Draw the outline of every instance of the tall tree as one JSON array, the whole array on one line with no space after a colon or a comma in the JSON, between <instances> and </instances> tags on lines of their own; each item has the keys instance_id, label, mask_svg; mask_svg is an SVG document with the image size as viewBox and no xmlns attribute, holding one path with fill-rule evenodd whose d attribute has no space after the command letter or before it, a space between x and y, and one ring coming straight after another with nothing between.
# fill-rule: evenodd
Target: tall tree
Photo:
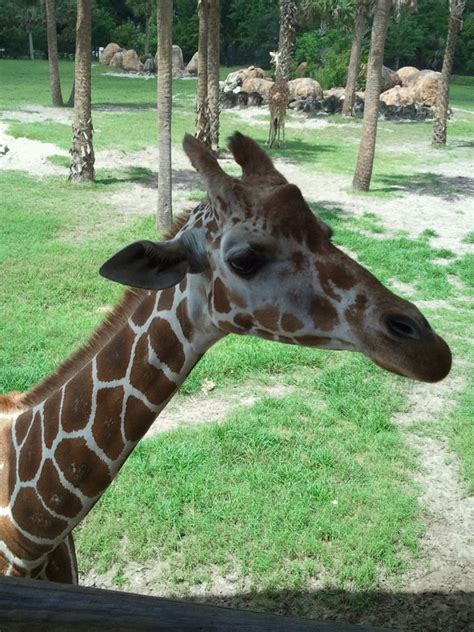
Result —
<instances>
[{"instance_id":1,"label":"tall tree","mask_svg":"<svg viewBox=\"0 0 474 632\"><path fill-rule=\"evenodd\" d=\"M94 166L93 131L91 112L91 0L77 0L76 39L75 68L74 84L75 88L74 109L74 116L72 128L72 147L70 151L71 157L69 179L75 181L92 181L95 176Z\"/></svg>"},{"instance_id":2,"label":"tall tree","mask_svg":"<svg viewBox=\"0 0 474 632\"><path fill-rule=\"evenodd\" d=\"M220 58L220 0L209 0L209 18L208 41L208 97L210 142L212 151L217 153L219 148L219 105L220 91L219 80Z\"/></svg>"},{"instance_id":3,"label":"tall tree","mask_svg":"<svg viewBox=\"0 0 474 632\"><path fill-rule=\"evenodd\" d=\"M63 99L61 90L59 70L57 41L56 18L56 13L55 0L45 0L46 17L47 27L48 58L49 66L49 72L52 100L53 106L63 107Z\"/></svg>"},{"instance_id":4,"label":"tall tree","mask_svg":"<svg viewBox=\"0 0 474 632\"><path fill-rule=\"evenodd\" d=\"M209 113L208 92L208 50L209 28L209 0L198 0L199 32L198 55L198 71L197 84L196 107L196 138L207 145L210 145Z\"/></svg>"},{"instance_id":5,"label":"tall tree","mask_svg":"<svg viewBox=\"0 0 474 632\"><path fill-rule=\"evenodd\" d=\"M355 94L357 83L357 79L359 72L362 42L368 7L371 0L358 0L356 9L353 32L351 52L345 90L345 96L342 111L342 115L348 117L352 115L354 104Z\"/></svg>"},{"instance_id":6,"label":"tall tree","mask_svg":"<svg viewBox=\"0 0 474 632\"><path fill-rule=\"evenodd\" d=\"M449 87L453 64L457 40L462 27L463 14L466 4L464 0L449 0L449 18L448 33L445 52L441 74L440 87L439 93L437 99L433 124L433 128L432 143L437 145L446 144L447 136L447 122L449 99Z\"/></svg>"},{"instance_id":7,"label":"tall tree","mask_svg":"<svg viewBox=\"0 0 474 632\"><path fill-rule=\"evenodd\" d=\"M392 0L376 0L371 37L371 43L367 67L367 73L364 110L364 115L361 139L355 172L352 185L355 190L368 191L370 186L375 149L382 77L383 56L385 40Z\"/></svg>"},{"instance_id":8,"label":"tall tree","mask_svg":"<svg viewBox=\"0 0 474 632\"><path fill-rule=\"evenodd\" d=\"M280 8L280 19L279 46L280 59L279 57L281 75L285 81L289 81L291 77L291 70L295 40L295 31L297 15L297 8L295 0L280 0L279 4Z\"/></svg>"},{"instance_id":9,"label":"tall tree","mask_svg":"<svg viewBox=\"0 0 474 632\"><path fill-rule=\"evenodd\" d=\"M172 221L172 192L171 147L172 83L172 32L173 0L157 0L158 65L157 97L159 161L158 166L158 203L156 224L159 231L163 232L170 228Z\"/></svg>"}]
</instances>

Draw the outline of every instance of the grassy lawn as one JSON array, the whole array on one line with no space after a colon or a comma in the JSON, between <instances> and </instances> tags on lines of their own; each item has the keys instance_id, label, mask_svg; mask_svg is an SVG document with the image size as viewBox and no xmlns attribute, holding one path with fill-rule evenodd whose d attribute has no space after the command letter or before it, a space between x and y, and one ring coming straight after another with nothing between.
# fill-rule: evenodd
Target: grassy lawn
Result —
<instances>
[{"instance_id":1,"label":"grassy lawn","mask_svg":"<svg viewBox=\"0 0 474 632\"><path fill-rule=\"evenodd\" d=\"M324 586L362 590L378 588L383 578L394 578L414 560L422 527L414 481L415 455L391 417L408 407L409 382L379 370L366 359L354 354L337 354L230 336L208 352L182 387L183 397L200 391L205 380L213 380L217 391L228 384L263 383L274 377L293 388L290 394L235 410L222 425L209 423L193 429L171 431L141 443L107 492L77 532L80 569L101 572L113 567L120 585L128 561L158 560L167 567L165 589L183 595L193 584L211 582L213 575L235 573L248 579L251 589L304 589L317 577ZM156 237L153 216L118 221L110 195L151 176L146 169L99 170L97 181L86 186L71 185L62 177L37 178L17 172L2 171L0 181L0 333L0 392L25 389L45 375L86 338L103 316L102 309L116 301L121 289L99 278L98 268L111 252L131 240ZM466 301L474 289L472 256L432 247L429 229L415 238L402 233L389 233L375 213L356 218L331 205L315 204L312 209L335 228L335 242L352 252L386 284L407 283L406 298L447 301L447 307L423 310L436 328L448 333L455 355L462 358L465 381L473 359L473 314ZM402 187L446 187L436 176L416 173L417 166L447 162L466 159L470 148L463 143L474 126L472 85L456 81L451 90L452 104L462 109L449 126L450 145L440 152L429 148L431 123L381 124L372 198L396 198ZM155 82L107 76L105 68L93 68L94 121L96 150L115 149L126 152L153 146L156 137ZM326 127L295 130L287 149L278 153L305 170L351 176L360 136L360 121L345 126L336 115ZM49 105L47 63L0 60L1 79L0 110L13 111L27 104ZM449 439L460 459L469 490L474 491L473 436L474 394L469 384L450 413L436 420L436 429ZM24 123L5 115L9 133L70 148L70 126L52 121ZM193 100L195 81L175 80L173 139L176 144L194 125ZM222 117L222 137L237 128L263 142L266 135L266 120L255 124L228 110ZM65 95L72 85L72 63L60 64ZM472 227L466 226L466 242L472 242ZM54 157L51 161L64 166L64 157Z\"/></svg>"}]
</instances>

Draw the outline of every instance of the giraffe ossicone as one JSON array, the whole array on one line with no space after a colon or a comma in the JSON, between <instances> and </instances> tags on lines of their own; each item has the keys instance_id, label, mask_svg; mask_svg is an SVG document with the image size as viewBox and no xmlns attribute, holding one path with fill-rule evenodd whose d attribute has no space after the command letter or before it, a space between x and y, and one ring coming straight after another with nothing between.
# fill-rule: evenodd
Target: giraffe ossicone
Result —
<instances>
[{"instance_id":1,"label":"giraffe ossicone","mask_svg":"<svg viewBox=\"0 0 474 632\"><path fill-rule=\"evenodd\" d=\"M451 355L448 345L433 331L416 306L390 292L374 276L331 243L331 228L312 213L299 190L278 172L266 152L251 139L235 132L228 145L243 174L239 179L225 173L209 149L187 134L182 145L191 162L204 179L209 199L180 220L164 242L140 241L126 247L102 265L101 275L132 287L84 347L67 359L57 371L23 395L16 393L0 396L0 573L69 582L77 581L77 570L71 532L98 500L135 446L205 352L227 333L251 335L290 344L361 352L383 368L414 379L432 382L445 378L451 367Z\"/></svg>"}]
</instances>

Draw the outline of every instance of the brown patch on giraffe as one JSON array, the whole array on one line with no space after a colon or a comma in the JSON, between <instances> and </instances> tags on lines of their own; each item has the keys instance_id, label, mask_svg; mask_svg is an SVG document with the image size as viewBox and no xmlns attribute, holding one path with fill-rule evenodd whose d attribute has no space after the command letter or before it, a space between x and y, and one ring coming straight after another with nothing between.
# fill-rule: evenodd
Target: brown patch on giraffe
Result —
<instances>
[{"instance_id":1,"label":"brown patch on giraffe","mask_svg":"<svg viewBox=\"0 0 474 632\"><path fill-rule=\"evenodd\" d=\"M220 330L225 332L228 333L235 333L239 334L242 333L242 329L234 324L230 321L220 320L216 323Z\"/></svg>"},{"instance_id":2,"label":"brown patch on giraffe","mask_svg":"<svg viewBox=\"0 0 474 632\"><path fill-rule=\"evenodd\" d=\"M291 333L296 331L300 329L304 326L303 322L301 321L295 316L289 313L285 313L282 317L281 321L281 325L284 330Z\"/></svg>"},{"instance_id":3,"label":"brown patch on giraffe","mask_svg":"<svg viewBox=\"0 0 474 632\"><path fill-rule=\"evenodd\" d=\"M83 508L82 504L79 498L63 486L61 482L57 471L51 459L46 459L43 466L37 485L37 490L45 504L56 513L69 518L76 516Z\"/></svg>"},{"instance_id":4,"label":"brown patch on giraffe","mask_svg":"<svg viewBox=\"0 0 474 632\"><path fill-rule=\"evenodd\" d=\"M157 308L158 311L170 310L173 305L174 296L175 292L175 287L171 287L160 292Z\"/></svg>"},{"instance_id":5,"label":"brown patch on giraffe","mask_svg":"<svg viewBox=\"0 0 474 632\"><path fill-rule=\"evenodd\" d=\"M279 312L276 307L267 307L262 309L254 311L254 316L258 323L263 327L270 330L276 331L278 328Z\"/></svg>"},{"instance_id":6,"label":"brown patch on giraffe","mask_svg":"<svg viewBox=\"0 0 474 632\"><path fill-rule=\"evenodd\" d=\"M88 423L91 412L91 398L93 386L92 377L92 366L87 366L70 382L66 385L64 395L61 419L63 429L67 432L83 429Z\"/></svg>"},{"instance_id":7,"label":"brown patch on giraffe","mask_svg":"<svg viewBox=\"0 0 474 632\"><path fill-rule=\"evenodd\" d=\"M234 318L234 322L242 329L247 330L251 329L254 323L253 324L253 319L251 315L244 313L238 313Z\"/></svg>"},{"instance_id":8,"label":"brown patch on giraffe","mask_svg":"<svg viewBox=\"0 0 474 632\"><path fill-rule=\"evenodd\" d=\"M315 263L320 283L325 293L335 300L340 301L342 298L341 294L334 289L334 287L343 290L349 290L355 285L356 281L352 274L350 273L341 266L331 263L324 263L320 261Z\"/></svg>"},{"instance_id":9,"label":"brown patch on giraffe","mask_svg":"<svg viewBox=\"0 0 474 632\"><path fill-rule=\"evenodd\" d=\"M155 291L151 295L147 295L142 301L137 308L133 313L131 317L135 325L140 327L145 324L152 314L154 309L156 296Z\"/></svg>"},{"instance_id":10,"label":"brown patch on giraffe","mask_svg":"<svg viewBox=\"0 0 474 632\"><path fill-rule=\"evenodd\" d=\"M264 339L273 341L274 340L275 340L274 334L271 333L267 331L259 329L255 329L255 335Z\"/></svg>"},{"instance_id":11,"label":"brown patch on giraffe","mask_svg":"<svg viewBox=\"0 0 474 632\"><path fill-rule=\"evenodd\" d=\"M119 457L123 450L124 444L121 433L121 421L120 414L124 393L123 387L110 388L98 390L97 397L96 414L92 430L94 438L98 446L110 459L115 460Z\"/></svg>"},{"instance_id":12,"label":"brown patch on giraffe","mask_svg":"<svg viewBox=\"0 0 474 632\"><path fill-rule=\"evenodd\" d=\"M182 295L185 291L187 286L187 280L186 275L180 282L178 286L179 289Z\"/></svg>"},{"instance_id":13,"label":"brown patch on giraffe","mask_svg":"<svg viewBox=\"0 0 474 632\"><path fill-rule=\"evenodd\" d=\"M66 542L62 542L49 556L46 571L46 576L49 581L71 584L76 582L76 574L73 569L77 568L70 556Z\"/></svg>"},{"instance_id":14,"label":"brown patch on giraffe","mask_svg":"<svg viewBox=\"0 0 474 632\"><path fill-rule=\"evenodd\" d=\"M157 415L153 412L138 399L134 396L130 396L127 401L124 424L125 430L125 435L128 441L134 442L139 440L146 432Z\"/></svg>"},{"instance_id":15,"label":"brown patch on giraffe","mask_svg":"<svg viewBox=\"0 0 474 632\"><path fill-rule=\"evenodd\" d=\"M32 421L33 417L33 411L29 410L19 416L16 420L14 426L15 437L18 444L21 444L25 438Z\"/></svg>"},{"instance_id":16,"label":"brown patch on giraffe","mask_svg":"<svg viewBox=\"0 0 474 632\"><path fill-rule=\"evenodd\" d=\"M229 289L228 292L228 296L231 302L236 306L242 309L244 309L247 307L247 303L245 299L240 294L233 290Z\"/></svg>"},{"instance_id":17,"label":"brown patch on giraffe","mask_svg":"<svg viewBox=\"0 0 474 632\"><path fill-rule=\"evenodd\" d=\"M366 295L362 294L358 294L356 297L356 301L345 310L345 316L348 322L352 325L356 325L360 324L361 318L367 307L368 301Z\"/></svg>"},{"instance_id":18,"label":"brown patch on giraffe","mask_svg":"<svg viewBox=\"0 0 474 632\"><path fill-rule=\"evenodd\" d=\"M35 477L41 463L42 455L42 436L41 419L39 413L36 413L35 417L29 431L25 441L20 450L18 460L18 473L21 481L27 481L31 480Z\"/></svg>"},{"instance_id":19,"label":"brown patch on giraffe","mask_svg":"<svg viewBox=\"0 0 474 632\"><path fill-rule=\"evenodd\" d=\"M4 507L8 505L13 490L15 485L16 458L16 454L12 447L11 439L12 425L11 421L0 423L0 507Z\"/></svg>"},{"instance_id":20,"label":"brown patch on giraffe","mask_svg":"<svg viewBox=\"0 0 474 632\"><path fill-rule=\"evenodd\" d=\"M171 391L176 387L175 383L168 380L161 369L154 366L149 362L148 351L149 338L145 334L140 340L136 348L135 361L133 365L130 377L130 382L133 387L143 392L152 404L159 405L166 399Z\"/></svg>"},{"instance_id":21,"label":"brown patch on giraffe","mask_svg":"<svg viewBox=\"0 0 474 632\"><path fill-rule=\"evenodd\" d=\"M126 374L135 338L135 334L128 324L124 326L120 335L120 343L117 345L117 341L113 340L102 350L97 357L97 373L98 379L105 382L109 381L122 379ZM64 398L66 402L67 391ZM64 408L62 418L64 419Z\"/></svg>"},{"instance_id":22,"label":"brown patch on giraffe","mask_svg":"<svg viewBox=\"0 0 474 632\"><path fill-rule=\"evenodd\" d=\"M26 561L32 561L48 552L51 548L50 546L37 544L19 532L8 516L0 516L0 533L3 541L8 542L8 549L13 555ZM25 571L23 569L20 574L25 575ZM4 558L0 558L0 562L4 562ZM34 489L26 488L31 490L34 494ZM20 526L25 528L22 522ZM0 575L4 574L0 570ZM8 561L7 566L8 569Z\"/></svg>"},{"instance_id":23,"label":"brown patch on giraffe","mask_svg":"<svg viewBox=\"0 0 474 632\"><path fill-rule=\"evenodd\" d=\"M156 326L153 331L153 337L150 336L150 342L158 358L164 362L173 372L178 373L184 365L185 357L182 345L172 328L169 322L160 318L156 318Z\"/></svg>"},{"instance_id":24,"label":"brown patch on giraffe","mask_svg":"<svg viewBox=\"0 0 474 632\"><path fill-rule=\"evenodd\" d=\"M85 439L81 438L65 439L62 440L56 449L54 456L59 467L68 481L85 495L89 497L94 497L104 490L111 483L110 473L107 464L98 457L87 445Z\"/></svg>"},{"instance_id":25,"label":"brown patch on giraffe","mask_svg":"<svg viewBox=\"0 0 474 632\"><path fill-rule=\"evenodd\" d=\"M56 517L46 510L39 499L36 491L28 486L20 489L16 497L15 502L12 508L12 515L15 521L20 525L22 529L34 536L51 540L58 537L69 526L67 521ZM34 545L36 550L38 545ZM38 557L37 552L35 557Z\"/></svg>"},{"instance_id":26,"label":"brown patch on giraffe","mask_svg":"<svg viewBox=\"0 0 474 632\"><path fill-rule=\"evenodd\" d=\"M227 313L231 311L231 306L227 295L227 291L225 286L221 279L217 278L214 282L213 287L213 299L214 309L218 312L223 313Z\"/></svg>"},{"instance_id":27,"label":"brown patch on giraffe","mask_svg":"<svg viewBox=\"0 0 474 632\"><path fill-rule=\"evenodd\" d=\"M312 319L316 327L325 331L330 331L338 324L339 318L336 310L329 301L329 300L323 297L317 297L311 301L310 311Z\"/></svg>"},{"instance_id":28,"label":"brown patch on giraffe","mask_svg":"<svg viewBox=\"0 0 474 632\"><path fill-rule=\"evenodd\" d=\"M291 260L293 264L295 272L300 272L304 270L308 266L307 259L304 254L300 251L295 251L291 256Z\"/></svg>"},{"instance_id":29,"label":"brown patch on giraffe","mask_svg":"<svg viewBox=\"0 0 474 632\"><path fill-rule=\"evenodd\" d=\"M194 329L193 325L189 317L187 304L187 300L185 297L179 304L176 310L176 314L180 324L183 334L188 341L192 340Z\"/></svg>"},{"instance_id":30,"label":"brown patch on giraffe","mask_svg":"<svg viewBox=\"0 0 474 632\"><path fill-rule=\"evenodd\" d=\"M315 336L307 335L302 336L298 336L294 339L298 342L297 343L304 346L313 347L323 347L327 345L330 340L329 338Z\"/></svg>"},{"instance_id":31,"label":"brown patch on giraffe","mask_svg":"<svg viewBox=\"0 0 474 632\"><path fill-rule=\"evenodd\" d=\"M43 413L43 420L44 440L46 448L51 448L52 444L56 437L58 432L60 420L61 390L58 390L46 400Z\"/></svg>"}]
</instances>

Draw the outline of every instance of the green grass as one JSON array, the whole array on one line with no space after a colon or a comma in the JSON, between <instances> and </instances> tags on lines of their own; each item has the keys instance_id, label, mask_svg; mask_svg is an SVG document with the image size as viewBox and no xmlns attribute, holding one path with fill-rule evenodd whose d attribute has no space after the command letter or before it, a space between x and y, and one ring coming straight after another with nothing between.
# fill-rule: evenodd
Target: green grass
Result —
<instances>
[{"instance_id":1,"label":"green grass","mask_svg":"<svg viewBox=\"0 0 474 632\"><path fill-rule=\"evenodd\" d=\"M250 407L235 410L223 425L207 424L192 430L177 430L142 442L131 456L121 473L78 531L80 568L102 571L114 564L119 582L128 560L168 563L167 589L184 595L192 583L211 582L213 573L234 572L248 578L254 591L303 590L322 572L327 587L362 591L379 587L382 576L393 580L414 558L420 533L420 518L413 478L414 456L399 429L389 422L394 413L406 410L409 383L379 370L363 357L287 346L256 339L229 336L208 352L182 386L184 396L199 392L206 379L215 382L217 391L228 384L265 383L275 376L294 391L279 400L265 399ZM70 185L63 176L38 179L14 172L3 172L0 181L0 305L0 391L24 390L43 377L86 338L102 317L100 308L114 303L121 289L101 278L97 271L103 260L130 240L156 237L152 218L128 218L110 204L110 196L134 182L150 181L152 171L138 167L105 171L99 165L96 182L85 186ZM429 229L416 238L386 230L376 214L366 213L357 219L334 205L320 204L312 208L335 228L334 242L357 254L359 260L390 287L397 281L410 285L416 299L446 300L448 308L426 310L430 322L448 337L465 379L473 362L472 313L464 299L474 293L473 259L431 246L435 233ZM372 197L397 197L401 191L432 190L437 196L462 194L459 182L416 170L419 166L468 159L468 132L472 131L474 117L464 112L449 124L449 146L441 152L430 149L431 123L381 123ZM106 76L107 68L93 68L95 150L133 151L156 144L155 94L156 82ZM329 117L332 127L291 131L288 149L273 151L308 171L349 176L353 172L360 133L360 120L348 126L340 117ZM0 61L1 84L0 109L12 111L26 104L50 105L46 62ZM442 434L460 457L467 488L474 490L473 451L473 395L471 382L450 413L423 427L423 432ZM193 100L195 81L174 80L173 143L194 127ZM10 120L11 134L54 143L66 151L70 142L70 126L51 122L26 123ZM243 122L233 110L222 113L222 139L237 128L264 143L266 135L266 117L257 126ZM456 81L451 90L452 103L464 110L473 86ZM65 95L72 81L72 63L60 63ZM51 155L50 163L66 167L67 156ZM192 201L203 199L201 190L187 194ZM472 232L466 227L465 243L472 243ZM363 209L365 194L357 197Z\"/></svg>"}]
</instances>

